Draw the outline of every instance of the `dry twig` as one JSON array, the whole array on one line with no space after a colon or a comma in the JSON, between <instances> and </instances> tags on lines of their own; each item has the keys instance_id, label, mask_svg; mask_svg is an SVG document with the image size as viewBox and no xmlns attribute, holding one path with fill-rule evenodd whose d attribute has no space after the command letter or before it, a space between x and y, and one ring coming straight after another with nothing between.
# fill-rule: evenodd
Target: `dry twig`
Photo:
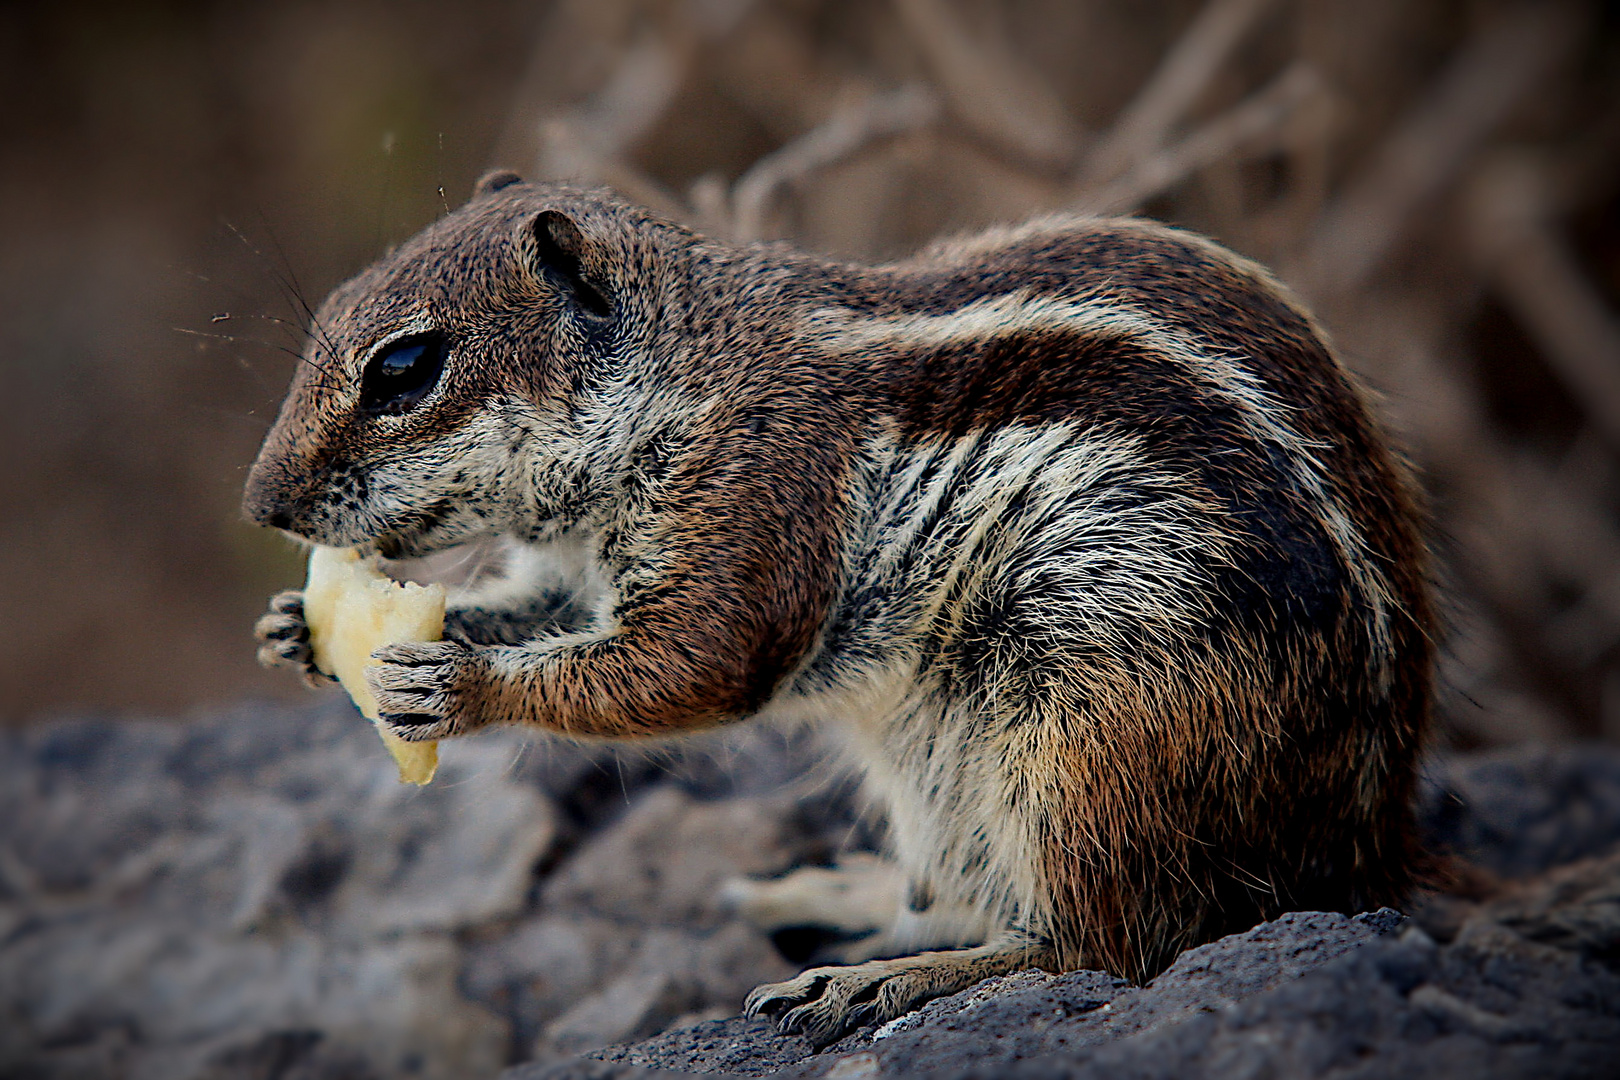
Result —
<instances>
[{"instance_id":1,"label":"dry twig","mask_svg":"<svg viewBox=\"0 0 1620 1080\"><path fill-rule=\"evenodd\" d=\"M1160 147L1200 97L1251 26L1274 0L1210 0L1168 53L1142 89L1086 157L1081 177L1082 188L1095 189L1130 171Z\"/></svg>"},{"instance_id":2,"label":"dry twig","mask_svg":"<svg viewBox=\"0 0 1620 1080\"><path fill-rule=\"evenodd\" d=\"M1183 181L1188 176L1212 164L1272 152L1290 135L1290 123L1300 108L1325 91L1319 78L1307 64L1296 63L1261 91L1168 148L1141 159L1128 172L1094 192L1080 196L1077 208L1097 215L1130 212Z\"/></svg>"},{"instance_id":3,"label":"dry twig","mask_svg":"<svg viewBox=\"0 0 1620 1080\"><path fill-rule=\"evenodd\" d=\"M1003 41L982 34L972 35L961 25L945 0L895 0L899 11L930 63L930 67L948 97L953 110L975 133L1021 158L1042 168L1067 168L1073 161L1079 142L1079 132L1061 101L1043 83L1029 77Z\"/></svg>"},{"instance_id":4,"label":"dry twig","mask_svg":"<svg viewBox=\"0 0 1620 1080\"><path fill-rule=\"evenodd\" d=\"M1494 159L1471 186L1469 200L1471 236L1477 254L1501 294L1540 347L1543 356L1612 448L1620 449L1620 325L1551 223L1552 209L1545 166L1523 153Z\"/></svg>"},{"instance_id":5,"label":"dry twig","mask_svg":"<svg viewBox=\"0 0 1620 1080\"><path fill-rule=\"evenodd\" d=\"M872 95L839 110L819 126L756 162L734 185L731 198L733 237L744 241L762 239L765 235L766 217L775 194L784 187L803 182L817 172L848 158L875 141L918 130L933 122L939 111L934 97L920 87L907 87L893 92Z\"/></svg>"},{"instance_id":6,"label":"dry twig","mask_svg":"<svg viewBox=\"0 0 1620 1080\"><path fill-rule=\"evenodd\" d=\"M1300 284L1319 298L1339 296L1359 288L1391 251L1414 212L1455 180L1466 163L1573 44L1577 23L1573 10L1562 4L1528 5L1491 23L1461 48L1426 97L1409 111L1366 168L1324 214L1304 256Z\"/></svg>"}]
</instances>

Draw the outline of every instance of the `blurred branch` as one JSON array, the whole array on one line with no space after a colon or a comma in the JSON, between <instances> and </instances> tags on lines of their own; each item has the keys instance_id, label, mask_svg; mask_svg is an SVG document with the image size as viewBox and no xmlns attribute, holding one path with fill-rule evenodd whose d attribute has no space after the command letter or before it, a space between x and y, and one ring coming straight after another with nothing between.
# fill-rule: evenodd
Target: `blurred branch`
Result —
<instances>
[{"instance_id":1,"label":"blurred branch","mask_svg":"<svg viewBox=\"0 0 1620 1080\"><path fill-rule=\"evenodd\" d=\"M785 142L824 119L838 103L840 90L850 82L848 72L831 70L817 50L818 41L804 34L786 4L763 5L757 17L750 20L746 32L713 51L705 73L729 98L747 109L778 142Z\"/></svg>"},{"instance_id":2,"label":"blurred branch","mask_svg":"<svg viewBox=\"0 0 1620 1080\"><path fill-rule=\"evenodd\" d=\"M684 80L691 46L683 48L651 34L645 34L624 50L606 83L587 101L571 112L575 127L589 133L590 142L598 152L610 156L620 156L637 140L653 128L666 112Z\"/></svg>"},{"instance_id":3,"label":"blurred branch","mask_svg":"<svg viewBox=\"0 0 1620 1080\"><path fill-rule=\"evenodd\" d=\"M1540 462L1521 453L1507 462L1500 487L1518 494L1505 509L1508 514L1523 515L1548 570L1583 590L1581 601L1603 611L1608 628L1608 641L1583 644L1581 651L1587 654L1589 645L1596 644L1599 653L1620 638L1620 538L1611 519L1579 492L1573 491ZM1587 664L1596 656L1595 652L1573 658Z\"/></svg>"},{"instance_id":4,"label":"blurred branch","mask_svg":"<svg viewBox=\"0 0 1620 1080\"><path fill-rule=\"evenodd\" d=\"M1583 600L1603 612L1612 637L1620 626L1620 531L1583 493L1575 491L1557 473L1526 454L1507 451L1491 429L1475 389L1434 358L1434 343L1441 337L1439 319L1416 318L1391 302L1357 312L1356 323L1375 329L1393 354L1382 375L1394 397L1416 405L1404 414L1431 470L1455 487L1452 530L1468 551L1467 571L1496 606L1545 631L1543 640L1568 661L1588 662L1591 657L1572 655L1566 644L1550 634L1550 593L1542 581L1546 573L1582 588Z\"/></svg>"},{"instance_id":5,"label":"blurred branch","mask_svg":"<svg viewBox=\"0 0 1620 1080\"><path fill-rule=\"evenodd\" d=\"M1300 61L1244 102L1201 127L1175 145L1141 159L1128 172L1094 192L1080 196L1076 208L1089 213L1110 214L1130 212L1156 196L1176 186L1188 176L1216 162L1229 160L1236 155L1254 156L1273 151L1290 136L1291 122L1302 105L1326 93L1321 80L1308 65Z\"/></svg>"},{"instance_id":6,"label":"blurred branch","mask_svg":"<svg viewBox=\"0 0 1620 1080\"><path fill-rule=\"evenodd\" d=\"M771 201L782 188L800 183L819 171L847 159L878 140L921 129L936 120L939 110L935 98L922 88L913 86L891 92L875 94L838 110L822 124L755 162L732 187L731 231L733 238L744 242L763 238Z\"/></svg>"},{"instance_id":7,"label":"blurred branch","mask_svg":"<svg viewBox=\"0 0 1620 1080\"><path fill-rule=\"evenodd\" d=\"M1148 81L1087 156L1082 171L1081 187L1094 189L1129 172L1160 147L1207 88L1211 80L1258 17L1272 4L1273 0L1210 0L1162 61Z\"/></svg>"},{"instance_id":8,"label":"blurred branch","mask_svg":"<svg viewBox=\"0 0 1620 1080\"><path fill-rule=\"evenodd\" d=\"M1427 95L1408 112L1365 169L1324 213L1304 254L1300 284L1320 301L1356 290L1388 255L1413 213L1454 181L1462 168L1530 90L1555 68L1573 45L1579 22L1574 8L1559 3L1525 5L1487 25L1459 50Z\"/></svg>"},{"instance_id":9,"label":"blurred branch","mask_svg":"<svg viewBox=\"0 0 1620 1080\"><path fill-rule=\"evenodd\" d=\"M691 213L680 198L638 169L597 146L594 141L585 137L574 120L564 117L552 117L541 124L541 175L610 186L628 197L673 220L685 220Z\"/></svg>"},{"instance_id":10,"label":"blurred branch","mask_svg":"<svg viewBox=\"0 0 1620 1080\"><path fill-rule=\"evenodd\" d=\"M1472 738L1493 744L1569 738L1574 728L1568 713L1539 698L1509 688L1516 680L1520 649L1506 638L1500 618L1461 598L1453 598L1452 604L1458 605L1447 618L1452 634L1437 660L1437 701L1449 719Z\"/></svg>"},{"instance_id":11,"label":"blurred branch","mask_svg":"<svg viewBox=\"0 0 1620 1080\"><path fill-rule=\"evenodd\" d=\"M1469 221L1474 250L1496 287L1536 343L1546 361L1612 448L1620 449L1620 325L1551 222L1553 210L1545 164L1525 154L1497 157L1481 172L1469 190Z\"/></svg>"},{"instance_id":12,"label":"blurred branch","mask_svg":"<svg viewBox=\"0 0 1620 1080\"><path fill-rule=\"evenodd\" d=\"M603 85L583 103L540 122L539 175L608 185L663 215L678 220L690 219L691 211L679 197L625 159L632 146L661 122L684 84L701 46L729 34L755 0L714 0L680 9L690 18L661 32L645 27L619 55Z\"/></svg>"},{"instance_id":13,"label":"blurred branch","mask_svg":"<svg viewBox=\"0 0 1620 1080\"><path fill-rule=\"evenodd\" d=\"M683 82L693 44L674 46L647 32L622 52L603 86L583 104L541 121L539 175L608 185L660 213L682 220L688 212L679 198L623 159L630 146L661 120Z\"/></svg>"},{"instance_id":14,"label":"blurred branch","mask_svg":"<svg viewBox=\"0 0 1620 1080\"><path fill-rule=\"evenodd\" d=\"M978 135L1039 167L1066 169L1073 162L1081 135L1060 99L1046 86L1026 73L1027 64L1017 59L1005 41L983 33L973 34L963 27L945 0L896 0L897 9L927 58L931 72L945 92L953 111Z\"/></svg>"}]
</instances>

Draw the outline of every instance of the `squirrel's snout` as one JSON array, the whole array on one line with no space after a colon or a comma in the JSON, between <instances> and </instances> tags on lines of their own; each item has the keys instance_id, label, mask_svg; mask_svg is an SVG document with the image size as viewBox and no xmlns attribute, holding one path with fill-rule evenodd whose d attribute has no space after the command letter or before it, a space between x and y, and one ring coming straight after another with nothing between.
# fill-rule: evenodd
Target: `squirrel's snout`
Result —
<instances>
[{"instance_id":1,"label":"squirrel's snout","mask_svg":"<svg viewBox=\"0 0 1620 1080\"><path fill-rule=\"evenodd\" d=\"M242 511L245 518L256 524L288 531L296 531L295 498L284 478L262 458L252 466L244 491Z\"/></svg>"},{"instance_id":2,"label":"squirrel's snout","mask_svg":"<svg viewBox=\"0 0 1620 1080\"><path fill-rule=\"evenodd\" d=\"M283 530L290 530L292 525L292 518L284 511L276 511L260 519L260 523L275 528Z\"/></svg>"},{"instance_id":3,"label":"squirrel's snout","mask_svg":"<svg viewBox=\"0 0 1620 1080\"><path fill-rule=\"evenodd\" d=\"M287 507L268 500L256 499L250 495L243 500L242 510L244 517L252 523L282 530L293 531L294 527L293 515Z\"/></svg>"}]
</instances>

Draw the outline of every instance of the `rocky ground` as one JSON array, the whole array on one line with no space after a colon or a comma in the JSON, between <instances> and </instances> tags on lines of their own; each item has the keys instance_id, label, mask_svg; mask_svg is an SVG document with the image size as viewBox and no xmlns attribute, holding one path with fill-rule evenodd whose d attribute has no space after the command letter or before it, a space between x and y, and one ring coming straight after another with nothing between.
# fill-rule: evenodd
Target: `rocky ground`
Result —
<instances>
[{"instance_id":1,"label":"rocky ground","mask_svg":"<svg viewBox=\"0 0 1620 1080\"><path fill-rule=\"evenodd\" d=\"M625 754L499 733L446 745L440 778L423 790L398 785L386 753L344 703L300 711L250 707L186 723L68 720L6 735L0 748L0 1076L324 1080L405 1077L595 1078L690 1074L813 1076L1611 1076L1620 1073L1620 752L1595 746L1501 751L1433 762L1424 799L1429 832L1507 882L1482 899L1427 903L1412 916L1297 913L1190 952L1147 987L1130 987L1099 973L1021 974L993 981L821 1051L733 1013L751 985L788 976L814 945L814 934L763 935L724 912L717 886L733 874L769 874L872 844L846 785L819 769L809 740L754 728L651 753Z\"/></svg>"}]
</instances>

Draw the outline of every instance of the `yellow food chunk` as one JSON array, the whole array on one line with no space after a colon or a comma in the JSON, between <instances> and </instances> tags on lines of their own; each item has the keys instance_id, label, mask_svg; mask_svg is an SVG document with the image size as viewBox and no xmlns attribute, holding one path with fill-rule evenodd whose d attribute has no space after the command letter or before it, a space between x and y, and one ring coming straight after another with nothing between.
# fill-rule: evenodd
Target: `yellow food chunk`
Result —
<instances>
[{"instance_id":1,"label":"yellow food chunk","mask_svg":"<svg viewBox=\"0 0 1620 1080\"><path fill-rule=\"evenodd\" d=\"M443 635L445 592L442 584L422 585L394 582L377 570L374 560L361 558L355 549L316 547L311 551L304 597L304 616L309 629L314 662L321 671L337 678L361 712L375 724L380 712L363 674L375 650L391 643L439 641ZM437 742L408 742L379 726L377 731L397 763L401 782L425 785L431 781L438 763Z\"/></svg>"}]
</instances>

